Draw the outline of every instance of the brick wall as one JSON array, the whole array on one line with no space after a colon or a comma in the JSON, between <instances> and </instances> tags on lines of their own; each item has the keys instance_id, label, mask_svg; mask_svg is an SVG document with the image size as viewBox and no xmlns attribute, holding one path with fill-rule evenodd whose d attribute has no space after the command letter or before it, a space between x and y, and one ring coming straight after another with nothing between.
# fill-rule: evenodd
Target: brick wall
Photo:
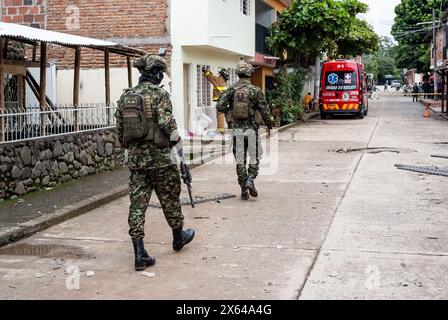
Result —
<instances>
[{"instance_id":1,"label":"brick wall","mask_svg":"<svg viewBox=\"0 0 448 320\"><path fill-rule=\"evenodd\" d=\"M153 45L149 44L148 38L154 37L158 38L170 36L167 29L169 9L167 5L167 0L135 0L128 2L121 0L27 0L3 0L3 21L27 25L65 33L100 39L112 39L126 45L131 38L134 44L130 46L156 53L161 46L168 48L168 61L171 48L169 43ZM73 68L74 58L74 49L53 45L49 49L49 59L55 61L59 69ZM82 68L103 68L104 54L100 51L83 48L82 53ZM126 59L122 56L111 54L111 67L125 67Z\"/></svg>"},{"instance_id":2,"label":"brick wall","mask_svg":"<svg viewBox=\"0 0 448 320\"><path fill-rule=\"evenodd\" d=\"M87 1L83 0L48 0L48 29L63 32L67 32L78 35L103 39L117 37L121 38L126 37L136 37L163 36L167 34L166 25L167 7L166 0L135 0L131 1L115 0L91 0ZM75 26L73 19L78 11L79 13L79 26Z\"/></svg>"},{"instance_id":3,"label":"brick wall","mask_svg":"<svg viewBox=\"0 0 448 320\"><path fill-rule=\"evenodd\" d=\"M166 0L135 0L131 3L121 0L111 0L107 1L101 0L48 0L48 29L83 36L101 39L109 39L113 37L115 41L126 43L130 39L167 36L167 21L168 9ZM59 47L59 49L50 51L50 59L58 60L58 68L73 68L74 54L73 49ZM82 68L97 67L103 67L104 53L95 50L83 49L82 54ZM164 46L170 48L169 44L153 45L147 45L143 39L141 44L131 46L151 52L157 52L160 46ZM126 65L125 57L111 54L110 58L111 67L122 67Z\"/></svg>"},{"instance_id":4,"label":"brick wall","mask_svg":"<svg viewBox=\"0 0 448 320\"><path fill-rule=\"evenodd\" d=\"M46 0L3 0L2 15L2 21L5 22L15 23L45 29L46 25L47 7Z\"/></svg>"}]
</instances>

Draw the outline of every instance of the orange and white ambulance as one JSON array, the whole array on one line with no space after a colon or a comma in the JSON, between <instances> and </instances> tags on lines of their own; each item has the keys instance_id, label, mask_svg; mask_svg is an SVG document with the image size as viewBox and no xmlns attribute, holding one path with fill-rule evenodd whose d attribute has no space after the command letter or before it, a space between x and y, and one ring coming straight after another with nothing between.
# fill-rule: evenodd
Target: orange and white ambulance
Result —
<instances>
[{"instance_id":1,"label":"orange and white ambulance","mask_svg":"<svg viewBox=\"0 0 448 320\"><path fill-rule=\"evenodd\" d=\"M356 115L362 120L368 113L368 100L366 76L363 65L354 61L346 60L339 60L324 63L322 69L321 86L320 99L319 103L321 118L326 119L328 115L339 114L352 114Z\"/></svg>"}]
</instances>

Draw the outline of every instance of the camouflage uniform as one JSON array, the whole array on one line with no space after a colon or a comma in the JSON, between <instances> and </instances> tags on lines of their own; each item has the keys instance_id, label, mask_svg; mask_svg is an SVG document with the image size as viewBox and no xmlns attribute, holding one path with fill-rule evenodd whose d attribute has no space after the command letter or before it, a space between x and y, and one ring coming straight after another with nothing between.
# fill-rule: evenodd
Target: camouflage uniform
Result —
<instances>
[{"instance_id":1,"label":"camouflage uniform","mask_svg":"<svg viewBox=\"0 0 448 320\"><path fill-rule=\"evenodd\" d=\"M237 172L239 185L243 188L248 175L254 178L258 176L260 160L263 153L260 139L258 133L259 126L256 121L255 116L243 121L234 120L231 126L233 138L233 151L237 164L236 170ZM264 122L269 128L272 128L271 114L265 97L262 91L259 87L252 85L249 78L240 78L238 82L228 88L221 96L216 107L218 111L225 113L233 110L234 93L237 87L245 86L249 87L251 106L254 110L260 112ZM249 154L250 160L248 168L247 167L247 154ZM249 75L253 72L253 68L248 74Z\"/></svg>"},{"instance_id":2,"label":"camouflage uniform","mask_svg":"<svg viewBox=\"0 0 448 320\"><path fill-rule=\"evenodd\" d=\"M173 229L182 228L184 219L179 198L181 190L181 183L178 168L176 163L171 155L171 147L163 148L149 141L128 143L124 141L123 122L123 96L130 92L151 96L153 114L156 114L156 120L162 131L169 137L178 131L172 112L172 106L169 95L165 90L146 81L142 81L135 88L127 89L118 102L118 107L115 115L117 119L117 131L120 142L129 149L129 156L128 165L131 172L129 187L131 204L129 214L129 233L132 239L141 239L145 236L144 231L145 214L153 189L160 202L168 224Z\"/></svg>"}]
</instances>

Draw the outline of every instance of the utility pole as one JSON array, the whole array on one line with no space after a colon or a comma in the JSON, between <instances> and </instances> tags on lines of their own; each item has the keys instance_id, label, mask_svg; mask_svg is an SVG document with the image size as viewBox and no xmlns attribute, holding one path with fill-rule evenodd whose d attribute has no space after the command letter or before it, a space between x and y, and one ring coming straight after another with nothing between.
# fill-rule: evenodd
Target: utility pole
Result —
<instances>
[{"instance_id":1,"label":"utility pole","mask_svg":"<svg viewBox=\"0 0 448 320\"><path fill-rule=\"evenodd\" d=\"M315 61L315 69L314 96L314 101L317 102L317 106L319 102L320 85L321 75L321 59L319 54L318 54ZM314 108L316 108L316 104L315 103Z\"/></svg>"},{"instance_id":2,"label":"utility pole","mask_svg":"<svg viewBox=\"0 0 448 320\"><path fill-rule=\"evenodd\" d=\"M435 8L433 5L433 48L434 66L434 93L438 92L437 91L437 82L435 78L436 74L437 61L436 60L436 30L435 25L436 27L435 14Z\"/></svg>"}]
</instances>

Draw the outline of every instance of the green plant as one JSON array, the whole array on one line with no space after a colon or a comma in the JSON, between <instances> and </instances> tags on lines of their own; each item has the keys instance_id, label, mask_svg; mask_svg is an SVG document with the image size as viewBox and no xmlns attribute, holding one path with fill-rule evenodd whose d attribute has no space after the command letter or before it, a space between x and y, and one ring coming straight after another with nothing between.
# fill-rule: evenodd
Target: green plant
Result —
<instances>
[{"instance_id":1,"label":"green plant","mask_svg":"<svg viewBox=\"0 0 448 320\"><path fill-rule=\"evenodd\" d=\"M284 66L276 70L276 76L274 79L274 86L268 93L267 97L270 107L276 109L280 109L281 123L291 123L302 117L304 112L302 101L302 91L307 77L307 73L304 69L299 68L289 72L287 68Z\"/></svg>"},{"instance_id":2,"label":"green plant","mask_svg":"<svg viewBox=\"0 0 448 320\"><path fill-rule=\"evenodd\" d=\"M267 43L274 54L285 59L287 63L294 63L301 66L308 66L314 63L316 56L320 56L322 52L326 52L330 57L351 56L372 53L378 49L378 37L371 26L364 21L358 18L358 14L367 12L369 6L357 0L294 0L288 8L283 11L279 19L270 29Z\"/></svg>"}]
</instances>

